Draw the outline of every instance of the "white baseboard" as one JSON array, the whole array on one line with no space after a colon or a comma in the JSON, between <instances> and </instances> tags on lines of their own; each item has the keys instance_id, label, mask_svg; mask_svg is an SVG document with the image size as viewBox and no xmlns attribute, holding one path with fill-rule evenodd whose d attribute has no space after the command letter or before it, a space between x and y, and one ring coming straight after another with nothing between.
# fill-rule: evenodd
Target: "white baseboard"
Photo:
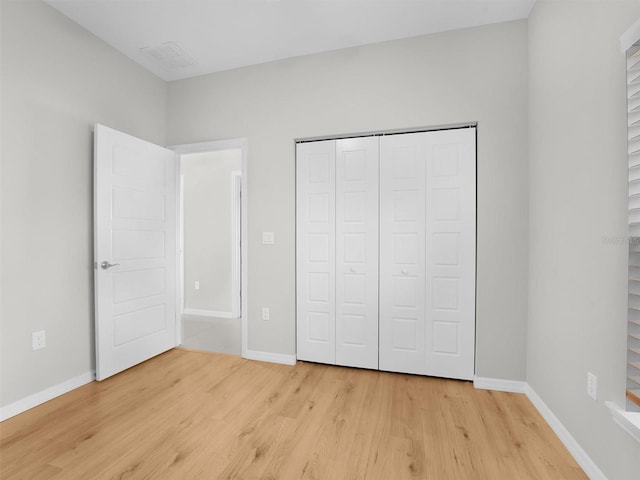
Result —
<instances>
[{"instance_id":1,"label":"white baseboard","mask_svg":"<svg viewBox=\"0 0 640 480\"><path fill-rule=\"evenodd\" d=\"M607 478L592 459L550 409L532 388L527 383L525 393L530 400L577 462L591 480L607 480Z\"/></svg>"},{"instance_id":2,"label":"white baseboard","mask_svg":"<svg viewBox=\"0 0 640 480\"><path fill-rule=\"evenodd\" d=\"M243 357L252 360L262 361L266 362L283 364L290 365L296 365L296 356L294 355L282 354L267 352L250 350L246 350L243 355Z\"/></svg>"},{"instance_id":3,"label":"white baseboard","mask_svg":"<svg viewBox=\"0 0 640 480\"><path fill-rule=\"evenodd\" d=\"M22 399L0 408L0 422L5 420L46 402L95 380L95 371L93 370L31 395Z\"/></svg>"},{"instance_id":4,"label":"white baseboard","mask_svg":"<svg viewBox=\"0 0 640 480\"><path fill-rule=\"evenodd\" d=\"M518 393L526 393L527 383L523 381L519 381L482 377L475 376L473 383L475 388L478 389L492 390L505 392Z\"/></svg>"},{"instance_id":5,"label":"white baseboard","mask_svg":"<svg viewBox=\"0 0 640 480\"><path fill-rule=\"evenodd\" d=\"M209 317L226 318L233 318L232 312L218 311L209 310L193 309L184 309L183 314L189 315Z\"/></svg>"}]
</instances>

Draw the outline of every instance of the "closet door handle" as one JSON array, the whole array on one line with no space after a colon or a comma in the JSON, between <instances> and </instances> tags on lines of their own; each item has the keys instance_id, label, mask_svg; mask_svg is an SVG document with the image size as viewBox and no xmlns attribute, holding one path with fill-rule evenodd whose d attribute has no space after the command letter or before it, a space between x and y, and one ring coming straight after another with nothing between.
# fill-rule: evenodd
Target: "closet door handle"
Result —
<instances>
[{"instance_id":1,"label":"closet door handle","mask_svg":"<svg viewBox=\"0 0 640 480\"><path fill-rule=\"evenodd\" d=\"M408 273L408 269L404 268L402 269L401 270L401 274L403 275L407 275Z\"/></svg>"},{"instance_id":2,"label":"closet door handle","mask_svg":"<svg viewBox=\"0 0 640 480\"><path fill-rule=\"evenodd\" d=\"M356 269L353 267L352 266L349 270L350 273L356 273Z\"/></svg>"}]
</instances>

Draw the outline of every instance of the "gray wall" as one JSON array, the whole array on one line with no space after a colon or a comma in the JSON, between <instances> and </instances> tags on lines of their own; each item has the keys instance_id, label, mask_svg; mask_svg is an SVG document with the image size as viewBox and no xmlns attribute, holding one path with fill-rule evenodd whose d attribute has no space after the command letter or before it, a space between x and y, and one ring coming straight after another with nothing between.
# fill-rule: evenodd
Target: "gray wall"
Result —
<instances>
[{"instance_id":1,"label":"gray wall","mask_svg":"<svg viewBox=\"0 0 640 480\"><path fill-rule=\"evenodd\" d=\"M2 2L1 32L2 146L1 224L2 228L1 273L1 404L5 405L94 369L92 197L92 132L94 121L164 145L166 129L166 84L150 74L42 2ZM31 351L31 332L43 329L47 331L47 348L35 352Z\"/></svg>"},{"instance_id":2,"label":"gray wall","mask_svg":"<svg viewBox=\"0 0 640 480\"><path fill-rule=\"evenodd\" d=\"M248 137L249 298L248 337L250 350L295 354L295 138L367 131L478 121L478 216L477 373L481 376L525 380L528 214L527 63L527 26L524 20L302 57L169 83L169 144L178 144L239 137ZM275 231L276 245L261 246L261 231ZM261 321L261 306L271 307L271 321Z\"/></svg>"},{"instance_id":3,"label":"gray wall","mask_svg":"<svg viewBox=\"0 0 640 480\"><path fill-rule=\"evenodd\" d=\"M527 358L527 381L611 480L637 479L640 468L638 445L613 422L604 402L611 399L624 408L625 377L627 244L622 240L626 235L627 189L625 63L620 48L620 36L640 15L640 2L554 2L538 1L529 20L530 70L530 274ZM588 370L598 376L599 400L593 401L586 394L586 378ZM607 238L618 238L622 241L610 243Z\"/></svg>"},{"instance_id":4,"label":"gray wall","mask_svg":"<svg viewBox=\"0 0 640 480\"><path fill-rule=\"evenodd\" d=\"M190 309L231 312L231 172L241 171L241 151L237 149L182 156L181 169L184 180L184 279L185 286L184 307ZM200 282L200 289L195 291L194 284L196 280Z\"/></svg>"}]
</instances>

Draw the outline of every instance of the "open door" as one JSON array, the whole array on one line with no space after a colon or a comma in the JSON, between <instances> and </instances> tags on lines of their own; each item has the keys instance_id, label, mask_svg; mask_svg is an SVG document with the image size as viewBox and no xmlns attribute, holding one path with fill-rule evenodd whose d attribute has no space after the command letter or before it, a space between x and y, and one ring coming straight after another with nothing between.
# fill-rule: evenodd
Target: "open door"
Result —
<instances>
[{"instance_id":1,"label":"open door","mask_svg":"<svg viewBox=\"0 0 640 480\"><path fill-rule=\"evenodd\" d=\"M176 157L174 152L101 125L96 125L94 148L94 215L96 374L98 380L102 380L176 346Z\"/></svg>"}]
</instances>

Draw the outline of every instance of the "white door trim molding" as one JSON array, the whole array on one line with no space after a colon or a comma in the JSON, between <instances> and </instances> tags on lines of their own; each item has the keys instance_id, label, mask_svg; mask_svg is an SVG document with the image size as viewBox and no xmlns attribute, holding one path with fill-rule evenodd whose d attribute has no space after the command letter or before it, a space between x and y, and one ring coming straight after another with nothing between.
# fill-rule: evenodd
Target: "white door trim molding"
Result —
<instances>
[{"instance_id":1,"label":"white door trim molding","mask_svg":"<svg viewBox=\"0 0 640 480\"><path fill-rule=\"evenodd\" d=\"M248 358L248 278L248 235L248 141L245 137L225 140L204 142L169 146L168 148L174 151L179 155L185 154L202 153L232 149L240 149L241 153L241 218L240 235L243 240L240 251L241 273L241 300L240 304L241 332L241 354L243 358ZM178 318L182 312L184 301L182 297L179 304L181 308L177 309ZM183 271L183 260L182 256L179 271ZM182 236L182 227L178 235Z\"/></svg>"},{"instance_id":2,"label":"white door trim molding","mask_svg":"<svg viewBox=\"0 0 640 480\"><path fill-rule=\"evenodd\" d=\"M185 289L184 286L184 175L181 174L181 162L178 154L176 154L177 158L176 165L176 177L179 182L177 193L178 203L176 210L178 217L176 223L178 227L178 233L177 246L178 244L176 263L177 267L176 318L176 341L177 345L182 345L182 328L181 313L184 308Z\"/></svg>"},{"instance_id":3,"label":"white door trim molding","mask_svg":"<svg viewBox=\"0 0 640 480\"><path fill-rule=\"evenodd\" d=\"M242 235L241 231L242 213L241 197L242 187L242 171L235 171L231 173L230 204L230 212L231 224L230 228L231 236L231 263L230 268L231 274L230 303L231 307L230 318L240 318L242 309L241 304L241 295L242 289L241 282L242 278L241 269L242 262L241 257L242 253L241 251Z\"/></svg>"}]
</instances>

